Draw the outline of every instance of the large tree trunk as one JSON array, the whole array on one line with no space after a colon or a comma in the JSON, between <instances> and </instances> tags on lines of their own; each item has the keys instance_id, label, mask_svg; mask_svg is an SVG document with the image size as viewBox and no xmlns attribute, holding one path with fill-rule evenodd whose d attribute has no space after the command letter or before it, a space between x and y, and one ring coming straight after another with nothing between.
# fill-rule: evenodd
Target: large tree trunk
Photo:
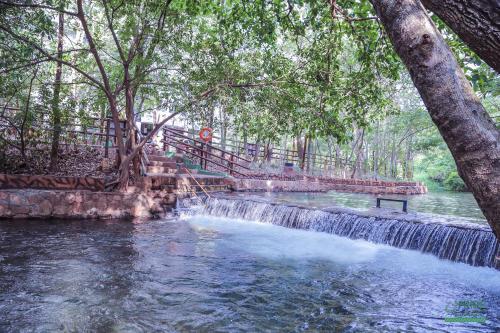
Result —
<instances>
[{"instance_id":1,"label":"large tree trunk","mask_svg":"<svg viewBox=\"0 0 500 333\"><path fill-rule=\"evenodd\" d=\"M58 160L59 146L61 127L60 93L61 88L62 66L62 62L56 62L56 73L55 77L53 94L52 107L53 133L51 147L50 164L49 168L52 172L56 169ZM64 14L59 12L58 32L57 55L57 59L62 60L63 52L64 24Z\"/></svg>"},{"instance_id":2,"label":"large tree trunk","mask_svg":"<svg viewBox=\"0 0 500 333\"><path fill-rule=\"evenodd\" d=\"M497 0L422 0L423 5L433 12L449 26L474 52L496 71L500 73L500 2Z\"/></svg>"},{"instance_id":3,"label":"large tree trunk","mask_svg":"<svg viewBox=\"0 0 500 333\"><path fill-rule=\"evenodd\" d=\"M408 69L413 81L421 96L433 121L436 125L454 157L460 175L472 192L497 237L500 238L500 134L489 115L477 98L445 41L428 16L424 8L418 0L371 0L372 3L396 50Z\"/></svg>"}]
</instances>

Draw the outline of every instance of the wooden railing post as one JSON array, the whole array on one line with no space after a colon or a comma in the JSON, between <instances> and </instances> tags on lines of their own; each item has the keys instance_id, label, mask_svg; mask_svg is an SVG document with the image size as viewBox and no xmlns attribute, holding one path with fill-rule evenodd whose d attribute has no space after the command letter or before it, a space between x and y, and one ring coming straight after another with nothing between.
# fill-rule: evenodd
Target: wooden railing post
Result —
<instances>
[{"instance_id":1,"label":"wooden railing post","mask_svg":"<svg viewBox=\"0 0 500 333\"><path fill-rule=\"evenodd\" d=\"M230 175L233 175L233 166L234 168L233 160L234 162L233 157L233 155L231 155L230 158L230 162L229 167L230 167L229 171Z\"/></svg>"},{"instance_id":2,"label":"wooden railing post","mask_svg":"<svg viewBox=\"0 0 500 333\"><path fill-rule=\"evenodd\" d=\"M163 133L163 151L166 152L167 150L166 135L166 131L164 127L162 131Z\"/></svg>"},{"instance_id":3,"label":"wooden railing post","mask_svg":"<svg viewBox=\"0 0 500 333\"><path fill-rule=\"evenodd\" d=\"M204 145L205 144L201 143L200 154L200 166L203 170L204 163L203 165L204 155Z\"/></svg>"}]
</instances>

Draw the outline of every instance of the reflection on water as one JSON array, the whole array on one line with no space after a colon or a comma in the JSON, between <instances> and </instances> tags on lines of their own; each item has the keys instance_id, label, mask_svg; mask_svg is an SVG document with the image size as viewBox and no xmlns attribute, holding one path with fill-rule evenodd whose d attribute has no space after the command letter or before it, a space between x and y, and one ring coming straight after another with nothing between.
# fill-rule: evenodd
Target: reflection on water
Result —
<instances>
[{"instance_id":1,"label":"reflection on water","mask_svg":"<svg viewBox=\"0 0 500 333\"><path fill-rule=\"evenodd\" d=\"M422 212L479 219L486 223L484 216L481 211L471 193L447 192L434 192L423 195L414 195L410 196L396 195L380 195L380 197L386 198L407 199L410 211ZM250 193L238 194L242 196L254 195L268 197L283 203L292 203L306 205L311 207L322 208L334 206L339 206L364 209L374 207L376 203L377 195L357 193L349 193L331 191L324 193L287 192L269 193ZM382 207L392 208L401 210L403 204L395 202L382 201Z\"/></svg>"},{"instance_id":2,"label":"reflection on water","mask_svg":"<svg viewBox=\"0 0 500 333\"><path fill-rule=\"evenodd\" d=\"M282 228L274 225L206 217L194 217L187 220L151 221L140 224L120 221L0 222L0 332L33 331L37 332L68 331L134 332L169 331L296 331L311 330L363 332L397 331L494 332L500 330L500 271L441 261L432 256L359 241L354 241L327 234ZM461 300L480 300L486 305L487 323L445 323L447 305Z\"/></svg>"}]
</instances>

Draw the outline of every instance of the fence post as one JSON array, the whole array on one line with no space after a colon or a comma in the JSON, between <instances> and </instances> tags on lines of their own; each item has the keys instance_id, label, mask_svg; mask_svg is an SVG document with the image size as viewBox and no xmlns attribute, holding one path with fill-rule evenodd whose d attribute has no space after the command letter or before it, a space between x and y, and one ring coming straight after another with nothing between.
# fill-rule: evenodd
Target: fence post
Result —
<instances>
[{"instance_id":1,"label":"fence post","mask_svg":"<svg viewBox=\"0 0 500 333\"><path fill-rule=\"evenodd\" d=\"M167 147L166 140L167 139L166 134L166 128L163 128L162 130L163 134L162 132L163 138L163 151L165 152L167 151Z\"/></svg>"},{"instance_id":2,"label":"fence post","mask_svg":"<svg viewBox=\"0 0 500 333\"><path fill-rule=\"evenodd\" d=\"M229 164L230 168L229 171L230 175L233 175L233 166L234 168L233 160L234 162L233 157L233 155L230 155L230 166Z\"/></svg>"},{"instance_id":3,"label":"fence post","mask_svg":"<svg viewBox=\"0 0 500 333\"><path fill-rule=\"evenodd\" d=\"M200 154L200 166L203 170L203 164L204 166L203 162L204 156L204 145L205 144L201 143ZM194 143L196 147L196 142L194 142Z\"/></svg>"}]
</instances>

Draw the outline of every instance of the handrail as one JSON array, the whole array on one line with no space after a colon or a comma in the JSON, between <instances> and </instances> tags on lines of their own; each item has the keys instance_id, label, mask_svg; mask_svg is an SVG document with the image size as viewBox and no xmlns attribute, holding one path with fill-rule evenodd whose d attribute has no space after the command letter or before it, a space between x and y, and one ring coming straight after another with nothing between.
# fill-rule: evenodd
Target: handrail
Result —
<instances>
[{"instance_id":1,"label":"handrail","mask_svg":"<svg viewBox=\"0 0 500 333\"><path fill-rule=\"evenodd\" d=\"M184 142L178 139L168 136L167 135L168 138L177 142L181 144L186 145L194 149L199 150L200 150L200 148L194 145L187 143ZM220 156L219 156L208 151L205 151L206 154L209 155L213 156L222 160L226 161L227 160ZM245 166L233 161L231 161L231 163L236 165L247 170L249 170L251 169L246 166ZM210 160L203 156L198 155L197 157L210 161Z\"/></svg>"},{"instance_id":2,"label":"handrail","mask_svg":"<svg viewBox=\"0 0 500 333\"><path fill-rule=\"evenodd\" d=\"M233 156L246 162L251 163L252 161L239 156L230 152L221 149L210 144L204 142L184 135L177 132L177 130L166 127L164 127L164 131L174 132L175 134L176 135L193 141L202 144L206 145L212 149L216 150L229 155Z\"/></svg>"},{"instance_id":3,"label":"handrail","mask_svg":"<svg viewBox=\"0 0 500 333\"><path fill-rule=\"evenodd\" d=\"M271 158L277 160L281 159L285 159L294 162L300 162L301 160L297 150L289 149L284 149L280 147L272 147L272 154ZM196 135L195 131L178 128L171 126L167 126L171 132L176 132L176 134L181 135L180 133L188 134L183 136L191 140L196 140L191 137L187 135ZM329 162L330 156L326 154L310 153L310 158L315 160L319 163ZM241 148L240 143L242 143L241 141L229 138L225 138L226 141L225 146L239 149ZM264 145L259 145L259 149L255 152L260 156L263 156L264 152ZM210 146L217 150L223 150L215 145L222 145L222 142L212 142ZM252 162L236 154L232 153L228 151L224 151L228 154L234 155L241 159L245 160L247 162ZM214 135L213 139L221 140L221 137ZM252 145L256 145L256 143L247 143Z\"/></svg>"},{"instance_id":4,"label":"handrail","mask_svg":"<svg viewBox=\"0 0 500 333\"><path fill-rule=\"evenodd\" d=\"M184 168L185 170L197 184L207 196L209 198L211 198L207 191L204 188L196 179L189 171L187 167Z\"/></svg>"},{"instance_id":5,"label":"handrail","mask_svg":"<svg viewBox=\"0 0 500 333\"><path fill-rule=\"evenodd\" d=\"M169 142L165 142L171 145L177 149L178 149L186 153L199 158L203 160L204 159L209 162L228 170L231 173L236 173L243 176L247 176L247 175L241 172L231 168L230 167L217 162L207 158L201 155L194 153L193 152L186 149L180 147ZM199 150L199 148L189 144L187 144L174 138L171 138L171 139L181 143L181 144L186 145L197 150ZM213 155L219 158L222 158L215 155ZM163 143L166 140L162 140Z\"/></svg>"},{"instance_id":6,"label":"handrail","mask_svg":"<svg viewBox=\"0 0 500 333\"><path fill-rule=\"evenodd\" d=\"M171 140L173 140L181 144L186 145L194 149L199 150L200 150L200 148L193 144L184 142L170 135L164 133L167 138ZM227 159L221 156L219 156L209 151L205 151L206 155L210 155L222 160L227 161ZM233 161L232 158L233 154L231 154L231 163L236 165L247 170L250 170L250 168L246 166ZM206 157L201 156L201 158L206 159ZM161 140L164 142L168 144L165 140ZM203 145L205 144L201 142L199 142ZM196 141L194 142L198 142L200 141ZM193 139L188 139L191 140Z\"/></svg>"},{"instance_id":7,"label":"handrail","mask_svg":"<svg viewBox=\"0 0 500 333\"><path fill-rule=\"evenodd\" d=\"M284 149L280 147L273 147L272 150L275 151L288 152L290 156L291 155L297 155L298 157L298 152L297 150L289 149ZM167 126L172 130L176 131L193 135L196 133L191 130L188 130L175 128L171 126ZM231 142L241 143L241 141L229 138L227 138L224 140ZM231 147L237 148L241 146L233 144L232 144L226 142L225 145ZM212 138L215 139L223 139L217 135L213 135ZM327 155L315 154L316 156L327 157L329 157ZM256 145L256 143L248 143L246 144ZM221 145L223 143L219 142L217 144ZM282 153L282 155L287 155L284 153ZM261 148L263 148L263 145L261 145Z\"/></svg>"},{"instance_id":8,"label":"handrail","mask_svg":"<svg viewBox=\"0 0 500 333\"><path fill-rule=\"evenodd\" d=\"M186 153L199 158L201 159L205 159L209 162L213 164L217 165L223 168L228 170L231 173L235 173L246 177L247 175L234 169L231 169L231 168L227 166L209 159L198 154L192 152L186 149L179 147L175 145L171 145L173 146L177 149L178 149Z\"/></svg>"}]
</instances>

